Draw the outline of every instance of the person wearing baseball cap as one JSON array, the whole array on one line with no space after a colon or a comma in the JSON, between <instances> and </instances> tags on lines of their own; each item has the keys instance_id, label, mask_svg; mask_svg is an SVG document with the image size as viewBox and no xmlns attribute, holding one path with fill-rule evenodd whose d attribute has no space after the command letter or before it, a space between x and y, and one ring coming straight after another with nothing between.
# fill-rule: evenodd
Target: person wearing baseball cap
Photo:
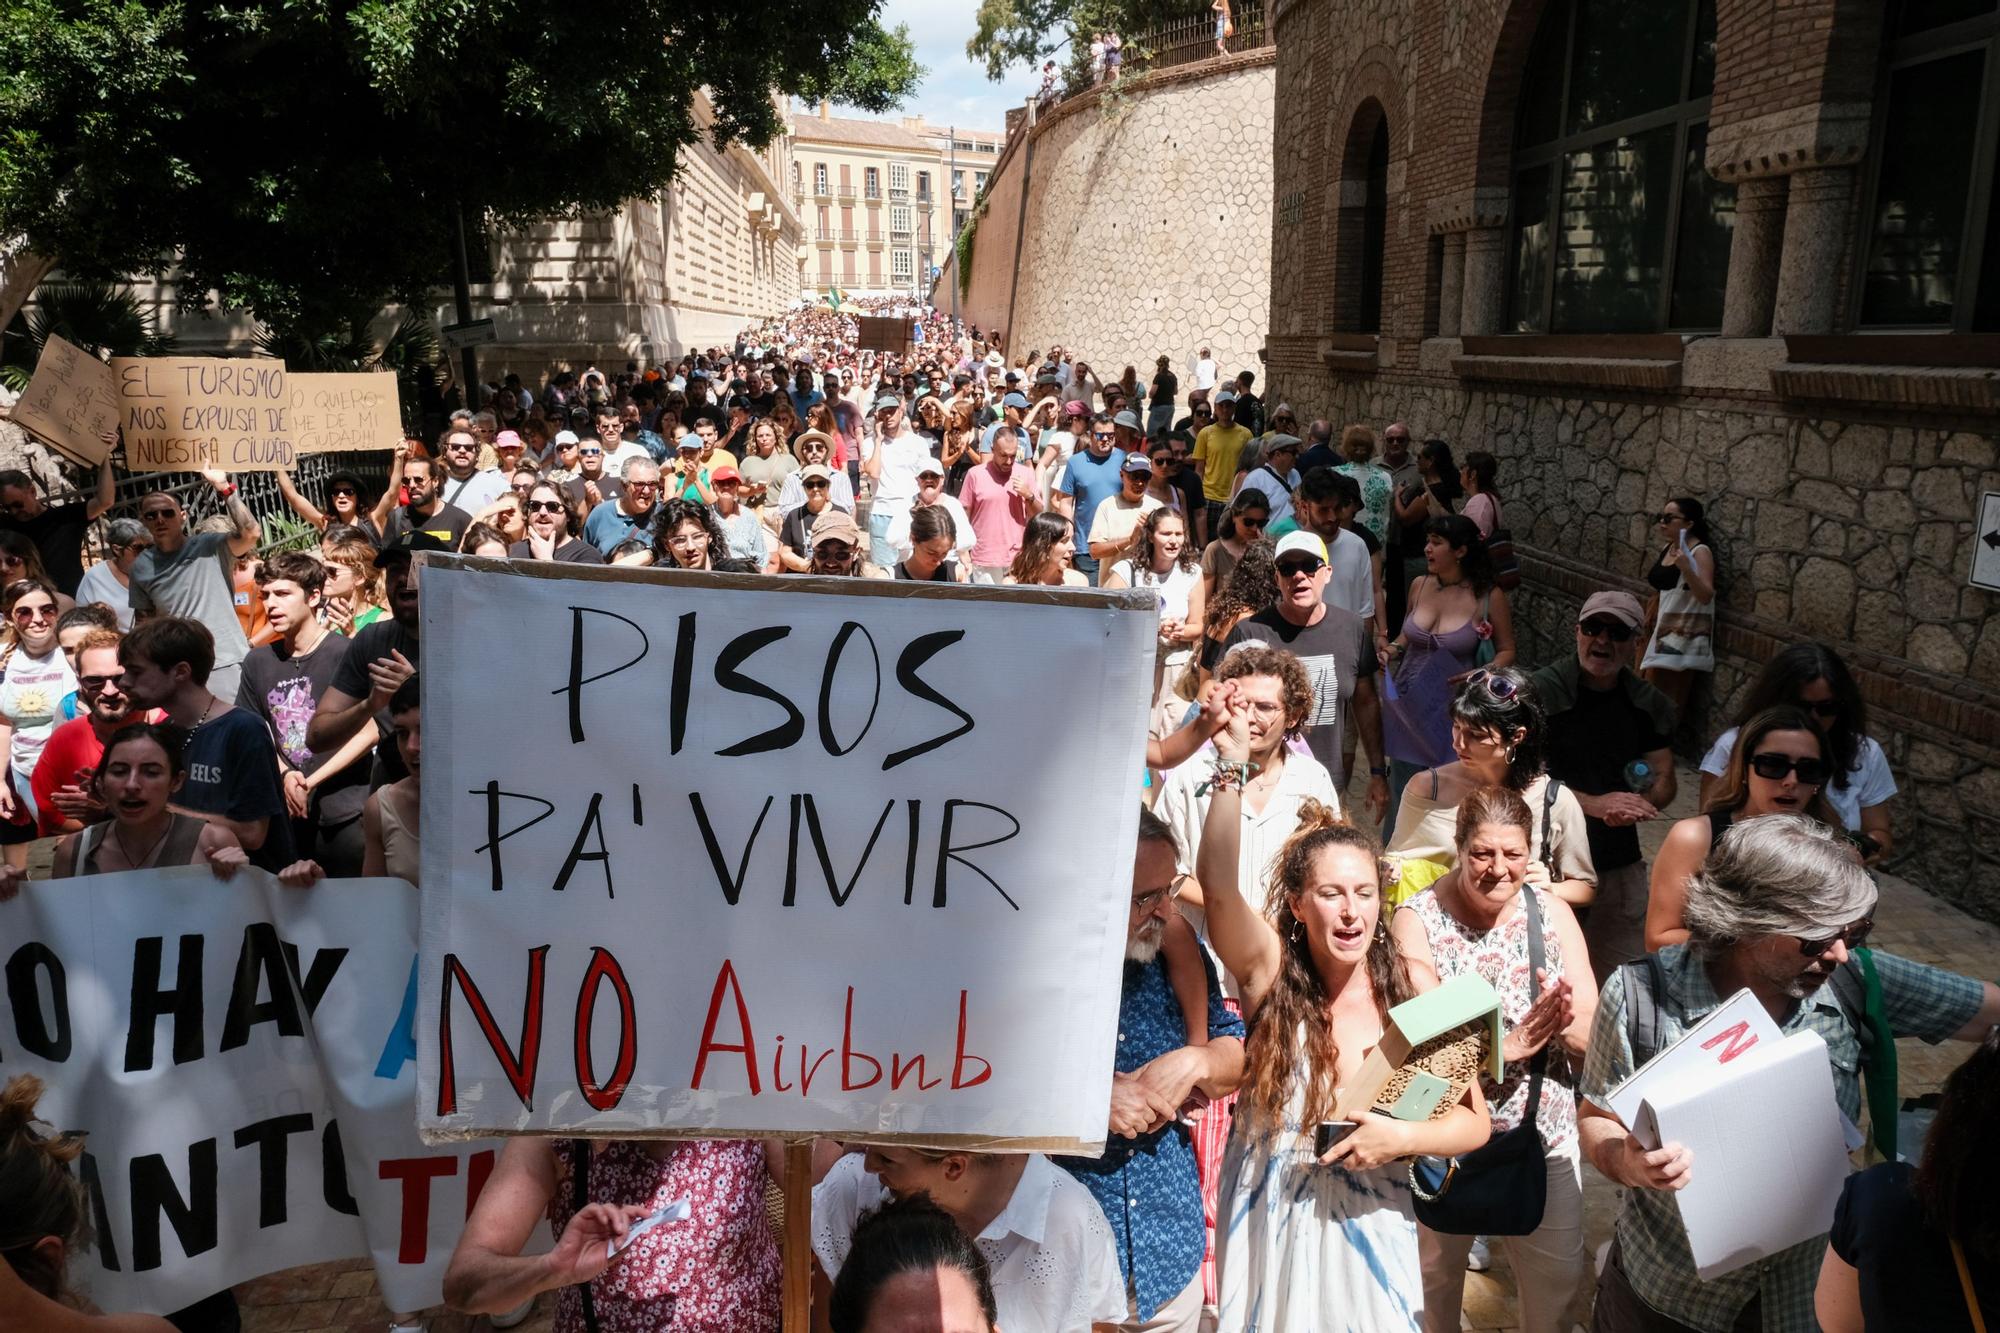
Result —
<instances>
[{"instance_id":1,"label":"person wearing baseball cap","mask_svg":"<svg viewBox=\"0 0 2000 1333\"><path fill-rule=\"evenodd\" d=\"M1193 461L1201 471L1204 495L1209 512L1209 532L1219 531L1223 511L1231 498L1242 452L1251 437L1249 429L1233 422L1234 394L1225 390L1214 396L1214 422L1201 428L1195 438Z\"/></svg>"},{"instance_id":2,"label":"person wearing baseball cap","mask_svg":"<svg viewBox=\"0 0 2000 1333\"><path fill-rule=\"evenodd\" d=\"M1101 568L1128 556L1139 522L1151 510L1160 507L1162 502L1147 489L1153 473L1152 461L1145 453L1124 453L1118 471L1120 486L1118 491L1098 501L1087 528L1088 552Z\"/></svg>"},{"instance_id":3,"label":"person wearing baseball cap","mask_svg":"<svg viewBox=\"0 0 2000 1333\"><path fill-rule=\"evenodd\" d=\"M810 560L808 572L816 575L851 576L858 574L858 558L863 539L860 529L851 516L837 509L828 509L813 522L810 534Z\"/></svg>"},{"instance_id":4,"label":"person wearing baseball cap","mask_svg":"<svg viewBox=\"0 0 2000 1333\"><path fill-rule=\"evenodd\" d=\"M1622 963L1645 955L1644 932L1649 883L1636 825L1657 818L1677 793L1671 740L1676 718L1672 703L1631 668L1645 612L1637 597L1623 590L1603 590L1586 597L1576 619L1574 652L1534 673L1533 684L1547 718L1547 768L1553 777L1570 786L1585 814L1590 850L1597 874L1597 893L1584 927L1594 972L1601 981Z\"/></svg>"},{"instance_id":5,"label":"person wearing baseball cap","mask_svg":"<svg viewBox=\"0 0 2000 1333\"><path fill-rule=\"evenodd\" d=\"M885 392L875 400L871 414L876 443L862 464L863 473L874 480L874 496L868 512L868 546L861 554L878 570L891 571L899 558L888 540L889 528L897 515L908 510L918 491L917 469L932 458L932 440L911 426L899 395Z\"/></svg>"},{"instance_id":6,"label":"person wearing baseball cap","mask_svg":"<svg viewBox=\"0 0 2000 1333\"><path fill-rule=\"evenodd\" d=\"M786 480L787 487L798 485L802 499L799 505L784 510L779 530L778 558L783 571L801 573L809 569L811 532L820 515L834 508L833 493L835 475L825 463L816 461L807 464Z\"/></svg>"},{"instance_id":7,"label":"person wearing baseball cap","mask_svg":"<svg viewBox=\"0 0 2000 1333\"><path fill-rule=\"evenodd\" d=\"M745 562L748 569L762 573L780 573L763 524L755 511L743 507L740 502L742 477L736 468L725 465L711 469L708 475L709 484L715 495L713 512L724 528L730 558Z\"/></svg>"},{"instance_id":8,"label":"person wearing baseball cap","mask_svg":"<svg viewBox=\"0 0 2000 1333\"><path fill-rule=\"evenodd\" d=\"M1137 412L1128 408L1116 412L1113 417L1116 446L1130 453L1139 452L1145 448L1142 425Z\"/></svg>"}]
</instances>

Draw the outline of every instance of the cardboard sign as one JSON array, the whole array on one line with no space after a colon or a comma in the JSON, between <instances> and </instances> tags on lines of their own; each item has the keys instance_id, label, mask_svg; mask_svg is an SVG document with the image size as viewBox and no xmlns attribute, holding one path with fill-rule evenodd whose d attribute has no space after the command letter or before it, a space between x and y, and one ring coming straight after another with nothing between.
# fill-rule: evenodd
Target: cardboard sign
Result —
<instances>
[{"instance_id":1,"label":"cardboard sign","mask_svg":"<svg viewBox=\"0 0 2000 1333\"><path fill-rule=\"evenodd\" d=\"M370 1256L387 1306L412 1311L440 1303L442 1274L471 1205L497 1158L493 1142L429 1149L415 1135L416 890L398 879L345 880L299 891L249 868L225 884L201 867L35 882L0 910L0 960L10 981L0 998L0 1079L33 1072L48 1084L38 1114L57 1128L89 1133L78 1176L92 1193L96 1245L71 1259L70 1274L104 1309L169 1312L251 1277L302 1264Z\"/></svg>"},{"instance_id":2,"label":"cardboard sign","mask_svg":"<svg viewBox=\"0 0 2000 1333\"><path fill-rule=\"evenodd\" d=\"M326 452L392 450L404 439L395 373L385 371L373 373L291 373L286 377L291 397L291 432L295 450L300 456Z\"/></svg>"},{"instance_id":3,"label":"cardboard sign","mask_svg":"<svg viewBox=\"0 0 2000 1333\"><path fill-rule=\"evenodd\" d=\"M1097 1152L1106 1135L1157 610L1155 594L649 571L422 556L424 660L450 669L426 674L419 1120L427 1137L519 1132L660 1137L779 1135ZM494 726L493 698L510 698L507 726Z\"/></svg>"},{"instance_id":4,"label":"cardboard sign","mask_svg":"<svg viewBox=\"0 0 2000 1333\"><path fill-rule=\"evenodd\" d=\"M895 317L863 316L857 319L858 333L856 345L858 350L900 354L907 352L910 346L910 321Z\"/></svg>"},{"instance_id":5,"label":"cardboard sign","mask_svg":"<svg viewBox=\"0 0 2000 1333\"><path fill-rule=\"evenodd\" d=\"M291 397L282 360L185 357L115 358L111 361L128 466L130 472L190 471L213 467L232 472L291 470L296 453L290 423Z\"/></svg>"},{"instance_id":6,"label":"cardboard sign","mask_svg":"<svg viewBox=\"0 0 2000 1333\"><path fill-rule=\"evenodd\" d=\"M1739 990L1673 1043L1658 1053L1609 1094L1607 1108L1650 1150L1660 1147L1658 1139L1650 1139L1651 1127L1642 1122L1639 1113L1645 1101L1716 1068L1727 1066L1760 1044L1776 1044L1783 1035L1764 1007L1748 989Z\"/></svg>"},{"instance_id":7,"label":"cardboard sign","mask_svg":"<svg viewBox=\"0 0 2000 1333\"><path fill-rule=\"evenodd\" d=\"M19 425L75 463L96 468L110 453L101 436L119 426L119 407L113 384L114 374L110 365L53 333L47 338L31 382L13 408L10 416Z\"/></svg>"}]
</instances>

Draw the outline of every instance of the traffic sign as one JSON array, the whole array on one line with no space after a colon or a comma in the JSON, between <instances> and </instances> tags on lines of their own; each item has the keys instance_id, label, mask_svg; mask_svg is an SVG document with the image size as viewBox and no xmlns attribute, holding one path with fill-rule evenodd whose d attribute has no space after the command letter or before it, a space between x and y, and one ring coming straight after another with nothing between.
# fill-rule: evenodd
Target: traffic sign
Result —
<instances>
[{"instance_id":1,"label":"traffic sign","mask_svg":"<svg viewBox=\"0 0 2000 1333\"><path fill-rule=\"evenodd\" d=\"M449 347L456 349L497 343L498 339L496 327L492 319L488 318L455 325L443 325L439 331L441 341Z\"/></svg>"}]
</instances>

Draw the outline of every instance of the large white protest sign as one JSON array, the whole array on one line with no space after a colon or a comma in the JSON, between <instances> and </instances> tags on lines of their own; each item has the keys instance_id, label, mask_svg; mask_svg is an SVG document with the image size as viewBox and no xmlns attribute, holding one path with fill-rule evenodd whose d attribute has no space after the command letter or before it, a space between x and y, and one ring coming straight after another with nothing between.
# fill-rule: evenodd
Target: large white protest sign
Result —
<instances>
[{"instance_id":1,"label":"large white protest sign","mask_svg":"<svg viewBox=\"0 0 2000 1333\"><path fill-rule=\"evenodd\" d=\"M223 884L202 868L182 868L29 884L18 900L0 905L0 958L7 982L0 1026L0 1079L33 1072L49 1085L39 1111L55 1127L89 1134L80 1174L92 1193L96 1247L73 1275L104 1308L160 1312L180 1308L237 1282L295 1265L368 1255L390 1308L414 1311L440 1302L443 1268L496 1155L492 1143L426 1149L414 1129L415 890L399 880L350 880L295 891L252 869Z\"/></svg>"},{"instance_id":2,"label":"large white protest sign","mask_svg":"<svg viewBox=\"0 0 2000 1333\"><path fill-rule=\"evenodd\" d=\"M1106 1133L1157 602L1154 595L701 574L424 557L422 635L425 726L420 1112L427 1135L586 1130L593 1134L803 1134L1091 1149Z\"/></svg>"}]
</instances>

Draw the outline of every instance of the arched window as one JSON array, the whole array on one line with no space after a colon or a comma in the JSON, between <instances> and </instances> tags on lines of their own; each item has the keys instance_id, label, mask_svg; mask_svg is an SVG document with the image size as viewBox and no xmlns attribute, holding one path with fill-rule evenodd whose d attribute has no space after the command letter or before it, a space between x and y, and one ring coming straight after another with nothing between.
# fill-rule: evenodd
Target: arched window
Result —
<instances>
[{"instance_id":1,"label":"arched window","mask_svg":"<svg viewBox=\"0 0 2000 1333\"><path fill-rule=\"evenodd\" d=\"M2000 15L1994 0L1904 0L1890 19L1887 80L1877 104L1879 126L1859 315L1862 326L1924 326L1986 331L2000 328L2000 213L1990 206L2000 131L2000 91L1993 88L1995 59L2000 57Z\"/></svg>"},{"instance_id":2,"label":"arched window","mask_svg":"<svg viewBox=\"0 0 2000 1333\"><path fill-rule=\"evenodd\" d=\"M1516 332L1644 332L1719 328L1734 206L1734 188L1712 178L1704 165L1715 50L1715 0L1553 0L1540 23L1522 81L1515 142L1508 326Z\"/></svg>"}]
</instances>

